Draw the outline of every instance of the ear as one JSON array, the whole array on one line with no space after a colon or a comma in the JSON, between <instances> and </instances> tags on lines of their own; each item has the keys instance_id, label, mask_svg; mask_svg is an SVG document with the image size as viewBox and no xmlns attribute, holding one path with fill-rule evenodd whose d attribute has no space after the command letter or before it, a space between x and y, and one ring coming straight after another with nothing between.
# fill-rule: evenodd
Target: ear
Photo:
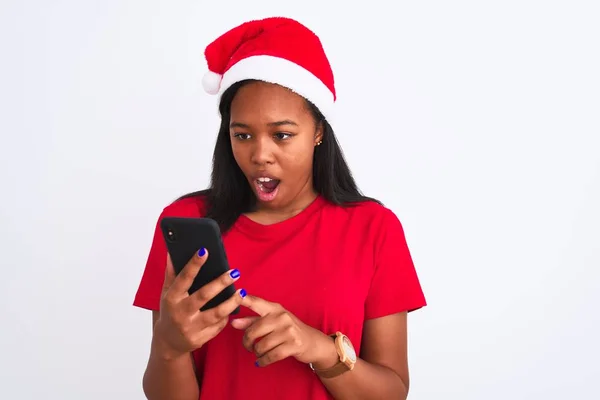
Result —
<instances>
[{"instance_id":1,"label":"ear","mask_svg":"<svg viewBox=\"0 0 600 400\"><path fill-rule=\"evenodd\" d=\"M321 121L317 123L315 133L314 144L315 146L320 145L323 139L323 130L324 132L323 126L323 122Z\"/></svg>"}]
</instances>

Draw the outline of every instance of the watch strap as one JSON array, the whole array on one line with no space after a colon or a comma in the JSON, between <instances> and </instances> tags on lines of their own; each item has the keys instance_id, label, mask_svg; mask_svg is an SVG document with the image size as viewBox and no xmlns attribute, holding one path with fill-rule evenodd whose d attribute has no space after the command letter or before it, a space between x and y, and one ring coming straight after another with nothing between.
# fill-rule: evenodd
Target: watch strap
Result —
<instances>
[{"instance_id":1,"label":"watch strap","mask_svg":"<svg viewBox=\"0 0 600 400\"><path fill-rule=\"evenodd\" d=\"M311 367L316 374L321 377L329 379L340 375L352 369L353 368L344 363L339 359L337 363L332 367L327 369L321 370L315 369L311 363ZM331 334L330 337L335 341L339 335L336 334Z\"/></svg>"},{"instance_id":2,"label":"watch strap","mask_svg":"<svg viewBox=\"0 0 600 400\"><path fill-rule=\"evenodd\" d=\"M350 369L347 365L343 363L338 361L338 363L332 367L324 370L320 370L314 369L315 373L319 376L325 378L332 378L340 375L350 370Z\"/></svg>"}]
</instances>

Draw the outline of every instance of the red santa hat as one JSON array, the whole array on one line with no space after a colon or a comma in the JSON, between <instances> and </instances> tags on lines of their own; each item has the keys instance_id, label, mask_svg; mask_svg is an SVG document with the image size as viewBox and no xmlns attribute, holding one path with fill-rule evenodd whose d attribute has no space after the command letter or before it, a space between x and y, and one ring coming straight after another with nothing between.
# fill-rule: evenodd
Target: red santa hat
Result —
<instances>
[{"instance_id":1,"label":"red santa hat","mask_svg":"<svg viewBox=\"0 0 600 400\"><path fill-rule=\"evenodd\" d=\"M206 47L205 55L209 71L204 76L202 82L205 91L211 94L220 96L228 87L241 80L254 79L281 85L297 93L316 105L326 118L331 118L332 111L336 98L336 94L332 69L319 39L316 34L300 23L292 19L280 17L274 17L246 22L224 33Z\"/></svg>"}]
</instances>

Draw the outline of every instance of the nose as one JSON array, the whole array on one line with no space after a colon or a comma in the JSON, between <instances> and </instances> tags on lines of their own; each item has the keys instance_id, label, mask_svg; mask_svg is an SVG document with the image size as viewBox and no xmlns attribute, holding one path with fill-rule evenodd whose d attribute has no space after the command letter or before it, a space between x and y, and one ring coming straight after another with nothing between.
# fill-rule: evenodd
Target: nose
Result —
<instances>
[{"instance_id":1,"label":"nose","mask_svg":"<svg viewBox=\"0 0 600 400\"><path fill-rule=\"evenodd\" d=\"M274 155L273 150L274 143L268 138L263 137L259 137L255 142L252 150L251 161L258 165L263 165L270 164L274 163Z\"/></svg>"}]
</instances>

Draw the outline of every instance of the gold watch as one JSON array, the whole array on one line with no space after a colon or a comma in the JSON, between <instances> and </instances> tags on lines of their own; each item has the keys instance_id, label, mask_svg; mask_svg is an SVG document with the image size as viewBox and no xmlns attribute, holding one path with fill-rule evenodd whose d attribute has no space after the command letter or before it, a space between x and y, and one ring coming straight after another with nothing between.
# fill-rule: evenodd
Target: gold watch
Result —
<instances>
[{"instance_id":1,"label":"gold watch","mask_svg":"<svg viewBox=\"0 0 600 400\"><path fill-rule=\"evenodd\" d=\"M338 332L334 335L331 335L334 341L336 350L340 360L333 367L322 370L315 369L312 364L309 364L311 369L319 376L325 378L333 378L353 369L357 360L357 356L354 348L348 337L340 332Z\"/></svg>"}]
</instances>

